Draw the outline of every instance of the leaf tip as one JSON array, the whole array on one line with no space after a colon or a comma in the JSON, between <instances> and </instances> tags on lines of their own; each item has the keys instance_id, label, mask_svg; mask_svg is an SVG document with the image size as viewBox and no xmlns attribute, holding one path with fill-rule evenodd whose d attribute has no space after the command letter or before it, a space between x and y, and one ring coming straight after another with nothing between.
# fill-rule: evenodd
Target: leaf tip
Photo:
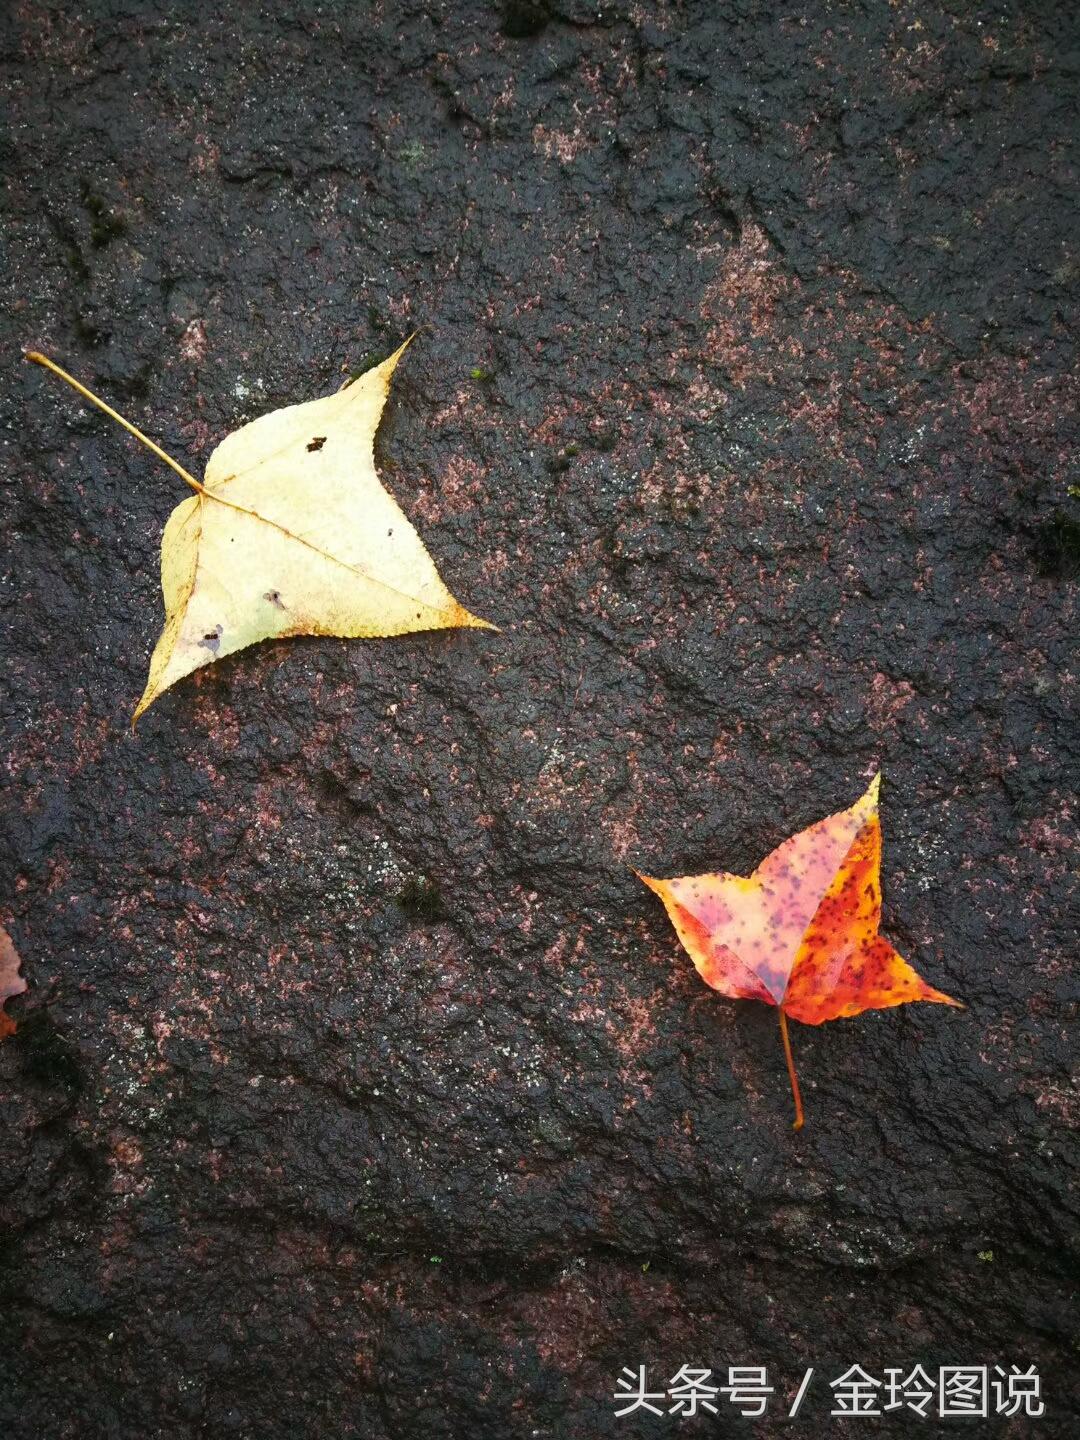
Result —
<instances>
[{"instance_id":1,"label":"leaf tip","mask_svg":"<svg viewBox=\"0 0 1080 1440\"><path fill-rule=\"evenodd\" d=\"M667 882L639 871L633 867L629 867L639 880L655 893L662 896Z\"/></svg>"},{"instance_id":2,"label":"leaf tip","mask_svg":"<svg viewBox=\"0 0 1080 1440\"><path fill-rule=\"evenodd\" d=\"M448 622L452 626L462 628L471 628L491 631L497 633L502 633L501 628L493 623L471 613L459 603L455 602L456 607L453 613L453 618Z\"/></svg>"},{"instance_id":3,"label":"leaf tip","mask_svg":"<svg viewBox=\"0 0 1080 1440\"><path fill-rule=\"evenodd\" d=\"M131 719L131 731L134 736L140 718L155 700L160 692L154 686L151 680L147 685L134 710Z\"/></svg>"},{"instance_id":4,"label":"leaf tip","mask_svg":"<svg viewBox=\"0 0 1080 1440\"><path fill-rule=\"evenodd\" d=\"M879 808L879 801L881 774L880 769L870 781L865 791L859 799L855 801L847 813L861 823L865 823L875 817Z\"/></svg>"},{"instance_id":5,"label":"leaf tip","mask_svg":"<svg viewBox=\"0 0 1080 1440\"><path fill-rule=\"evenodd\" d=\"M421 332L415 329L398 348L379 365L378 369L384 373L384 378L387 383L405 352Z\"/></svg>"}]
</instances>

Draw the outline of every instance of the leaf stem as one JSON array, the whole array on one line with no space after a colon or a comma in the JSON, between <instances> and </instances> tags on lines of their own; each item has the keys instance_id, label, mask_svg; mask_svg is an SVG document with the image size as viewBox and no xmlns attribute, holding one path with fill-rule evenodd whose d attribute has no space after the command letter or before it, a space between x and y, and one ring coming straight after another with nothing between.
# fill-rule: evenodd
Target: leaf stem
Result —
<instances>
[{"instance_id":1,"label":"leaf stem","mask_svg":"<svg viewBox=\"0 0 1080 1440\"><path fill-rule=\"evenodd\" d=\"M797 1131L804 1126L804 1115L799 1085L795 1068L785 1013L782 1007L779 1007L779 1022L784 1051L795 1107L795 1119L793 1123L793 1129Z\"/></svg>"},{"instance_id":2,"label":"leaf stem","mask_svg":"<svg viewBox=\"0 0 1080 1440\"><path fill-rule=\"evenodd\" d=\"M36 351L26 351L25 358L44 367L54 373L125 429L172 469L195 491L201 495L207 495L205 487L167 453L110 406L53 361Z\"/></svg>"}]
</instances>

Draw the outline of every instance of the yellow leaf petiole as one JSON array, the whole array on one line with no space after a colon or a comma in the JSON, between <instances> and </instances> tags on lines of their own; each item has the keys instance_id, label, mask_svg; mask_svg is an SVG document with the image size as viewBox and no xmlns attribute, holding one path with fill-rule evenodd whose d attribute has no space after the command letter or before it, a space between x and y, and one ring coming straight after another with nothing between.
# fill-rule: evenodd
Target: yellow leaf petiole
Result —
<instances>
[{"instance_id":1,"label":"yellow leaf petiole","mask_svg":"<svg viewBox=\"0 0 1080 1440\"><path fill-rule=\"evenodd\" d=\"M202 484L161 448L105 402L49 358L36 351L26 351L25 358L50 370L125 429L172 469L197 493L205 496L207 492Z\"/></svg>"}]
</instances>

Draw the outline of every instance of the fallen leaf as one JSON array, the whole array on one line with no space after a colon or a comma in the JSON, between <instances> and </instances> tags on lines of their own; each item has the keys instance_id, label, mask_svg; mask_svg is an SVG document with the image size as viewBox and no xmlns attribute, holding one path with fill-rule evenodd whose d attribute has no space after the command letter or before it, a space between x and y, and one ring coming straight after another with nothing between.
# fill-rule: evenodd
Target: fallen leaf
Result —
<instances>
[{"instance_id":1,"label":"fallen leaf","mask_svg":"<svg viewBox=\"0 0 1080 1440\"><path fill-rule=\"evenodd\" d=\"M660 897L680 939L706 983L729 998L758 1000L778 1007L781 1032L796 1110L795 1129L803 1125L803 1111L785 1017L812 1024L923 999L955 1006L961 1003L928 985L879 933L881 834L878 810L880 776L875 777L863 797L848 809L818 822L780 844L748 878L720 872L665 880L639 876Z\"/></svg>"},{"instance_id":2,"label":"fallen leaf","mask_svg":"<svg viewBox=\"0 0 1080 1440\"><path fill-rule=\"evenodd\" d=\"M386 360L327 397L273 411L231 433L212 453L201 483L109 406L53 362L34 351L26 356L57 374L136 437L176 471L196 493L173 510L163 533L161 567L167 621L151 659L148 683L133 715L133 724L162 692L195 670L264 639L309 635L373 638L448 627L497 628L471 614L449 593L416 531L378 479L372 446L393 372L409 341Z\"/></svg>"},{"instance_id":3,"label":"fallen leaf","mask_svg":"<svg viewBox=\"0 0 1080 1440\"><path fill-rule=\"evenodd\" d=\"M20 974L21 959L5 929L0 925L0 1040L16 1032L16 1024L7 1014L4 1007L7 1000L26 991L27 984Z\"/></svg>"}]
</instances>

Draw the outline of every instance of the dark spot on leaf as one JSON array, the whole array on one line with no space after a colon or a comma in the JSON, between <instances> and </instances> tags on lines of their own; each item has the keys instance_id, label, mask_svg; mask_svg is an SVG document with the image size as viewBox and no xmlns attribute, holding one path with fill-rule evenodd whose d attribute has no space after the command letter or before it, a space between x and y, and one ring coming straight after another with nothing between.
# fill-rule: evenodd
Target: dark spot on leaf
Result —
<instances>
[{"instance_id":1,"label":"dark spot on leaf","mask_svg":"<svg viewBox=\"0 0 1080 1440\"><path fill-rule=\"evenodd\" d=\"M323 447L327 437L323 436L317 436L312 439L306 447L308 452L313 452L320 451Z\"/></svg>"},{"instance_id":2,"label":"dark spot on leaf","mask_svg":"<svg viewBox=\"0 0 1080 1440\"><path fill-rule=\"evenodd\" d=\"M287 608L283 602L279 591L275 589L264 592L264 598L278 608L283 610Z\"/></svg>"},{"instance_id":3,"label":"dark spot on leaf","mask_svg":"<svg viewBox=\"0 0 1080 1440\"><path fill-rule=\"evenodd\" d=\"M206 633L200 643L203 646L209 649L212 653L217 654L220 644L223 627L219 624L213 630Z\"/></svg>"}]
</instances>

